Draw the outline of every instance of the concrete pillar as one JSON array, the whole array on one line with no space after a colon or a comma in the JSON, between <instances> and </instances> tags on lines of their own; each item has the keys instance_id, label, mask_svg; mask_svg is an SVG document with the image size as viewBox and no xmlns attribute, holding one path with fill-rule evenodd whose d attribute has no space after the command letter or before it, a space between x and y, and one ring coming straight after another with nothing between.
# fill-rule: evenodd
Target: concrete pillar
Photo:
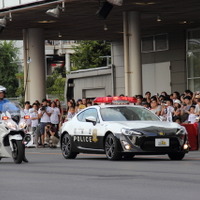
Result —
<instances>
[{"instance_id":1,"label":"concrete pillar","mask_svg":"<svg viewBox=\"0 0 200 200\"><path fill-rule=\"evenodd\" d=\"M24 52L24 79L25 97L25 101L29 101L32 103L36 100L42 101L41 100L46 97L46 87L45 66L45 55L44 36L43 29L33 28L29 28L31 29L27 29L23 30Z\"/></svg>"},{"instance_id":2,"label":"concrete pillar","mask_svg":"<svg viewBox=\"0 0 200 200\"><path fill-rule=\"evenodd\" d=\"M123 26L124 32L124 65L125 85L125 95L130 96L134 96L138 94L142 94L142 77L141 56L141 49L140 28L140 16L138 12L129 12L127 13L123 13L123 22L124 28Z\"/></svg>"},{"instance_id":3,"label":"concrete pillar","mask_svg":"<svg viewBox=\"0 0 200 200\"><path fill-rule=\"evenodd\" d=\"M70 64L70 55L67 51L65 54L65 62L66 76L66 81L67 79L67 74L70 73L71 69ZM67 101L66 97L67 98L68 83L68 81L65 82L65 86L64 93L65 101Z\"/></svg>"},{"instance_id":4,"label":"concrete pillar","mask_svg":"<svg viewBox=\"0 0 200 200\"><path fill-rule=\"evenodd\" d=\"M71 71L70 66L70 55L71 54L67 53L65 55L65 64L66 72L70 72Z\"/></svg>"},{"instance_id":5,"label":"concrete pillar","mask_svg":"<svg viewBox=\"0 0 200 200\"><path fill-rule=\"evenodd\" d=\"M112 95L116 95L125 94L124 81L124 60L123 41L112 41L111 46L111 60L113 67L112 75L113 79L113 84Z\"/></svg>"}]
</instances>

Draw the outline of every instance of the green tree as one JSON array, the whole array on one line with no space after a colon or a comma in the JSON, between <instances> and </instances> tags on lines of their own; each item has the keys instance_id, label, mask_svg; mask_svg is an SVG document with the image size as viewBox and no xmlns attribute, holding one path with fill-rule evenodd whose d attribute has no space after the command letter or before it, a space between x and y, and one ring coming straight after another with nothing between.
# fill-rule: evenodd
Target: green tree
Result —
<instances>
[{"instance_id":1,"label":"green tree","mask_svg":"<svg viewBox=\"0 0 200 200\"><path fill-rule=\"evenodd\" d=\"M61 73L60 73L56 70L55 70L52 75L47 77L47 82L46 80L47 86L47 91L48 95L50 95L59 99L60 100L64 100L64 92L65 82L66 78L63 78Z\"/></svg>"},{"instance_id":2,"label":"green tree","mask_svg":"<svg viewBox=\"0 0 200 200\"><path fill-rule=\"evenodd\" d=\"M24 73L22 72L20 72L16 74L16 76L19 82L19 86L16 92L16 96L22 97L23 99L24 95Z\"/></svg>"},{"instance_id":3,"label":"green tree","mask_svg":"<svg viewBox=\"0 0 200 200\"><path fill-rule=\"evenodd\" d=\"M106 61L108 61L104 58L101 57L104 56L110 56L111 54L111 50L110 45L108 42L102 41L80 41L79 45L74 46L73 48L75 52L75 53L71 55L71 60L73 64L73 66L71 70L85 69L90 68L94 68L99 67L106 66Z\"/></svg>"},{"instance_id":4,"label":"green tree","mask_svg":"<svg viewBox=\"0 0 200 200\"><path fill-rule=\"evenodd\" d=\"M18 71L18 67L17 62L13 62L19 59L18 58L17 53L18 55L18 49L14 46L14 42L12 41L0 41L0 85L2 85L6 87L7 89L7 97L16 97L16 92L18 88L18 80L16 76L16 74Z\"/></svg>"}]
</instances>

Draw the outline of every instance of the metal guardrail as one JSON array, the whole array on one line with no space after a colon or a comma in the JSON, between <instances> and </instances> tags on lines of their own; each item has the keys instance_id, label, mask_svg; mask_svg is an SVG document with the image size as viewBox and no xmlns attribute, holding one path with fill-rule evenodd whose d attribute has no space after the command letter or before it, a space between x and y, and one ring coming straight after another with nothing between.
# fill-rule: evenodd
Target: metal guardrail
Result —
<instances>
[{"instance_id":1,"label":"metal guardrail","mask_svg":"<svg viewBox=\"0 0 200 200\"><path fill-rule=\"evenodd\" d=\"M0 0L0 9L4 8L13 7L11 6L16 6L24 4L31 3L39 1L42 1L40 0Z\"/></svg>"},{"instance_id":2,"label":"metal guardrail","mask_svg":"<svg viewBox=\"0 0 200 200\"><path fill-rule=\"evenodd\" d=\"M64 0L0 0L0 6L1 14L3 14L18 10L26 9L28 6L28 8L32 7L31 8L42 5L46 5L54 3L62 2Z\"/></svg>"}]
</instances>

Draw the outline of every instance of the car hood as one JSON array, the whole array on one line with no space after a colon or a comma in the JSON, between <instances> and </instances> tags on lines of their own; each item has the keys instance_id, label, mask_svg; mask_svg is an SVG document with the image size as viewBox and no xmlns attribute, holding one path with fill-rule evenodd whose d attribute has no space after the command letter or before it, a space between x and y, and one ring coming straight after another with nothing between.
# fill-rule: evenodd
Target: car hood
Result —
<instances>
[{"instance_id":1,"label":"car hood","mask_svg":"<svg viewBox=\"0 0 200 200\"><path fill-rule=\"evenodd\" d=\"M185 128L176 123L172 122L154 121L127 121L121 122L123 121L117 122L113 122L109 121L111 122L106 122L106 125L108 129L112 130L117 133L117 132L120 133L122 128L132 129L137 130L145 130L149 132L157 130L156 132L159 131L163 130L167 130L171 132L172 130L176 130L181 128L183 129Z\"/></svg>"}]
</instances>

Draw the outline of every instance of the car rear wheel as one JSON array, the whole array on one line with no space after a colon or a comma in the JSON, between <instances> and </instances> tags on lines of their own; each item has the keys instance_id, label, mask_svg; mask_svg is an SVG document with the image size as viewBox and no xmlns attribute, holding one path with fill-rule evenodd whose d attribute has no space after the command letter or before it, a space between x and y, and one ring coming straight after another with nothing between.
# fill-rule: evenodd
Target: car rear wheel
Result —
<instances>
[{"instance_id":1,"label":"car rear wheel","mask_svg":"<svg viewBox=\"0 0 200 200\"><path fill-rule=\"evenodd\" d=\"M186 153L172 153L168 154L168 155L171 160L182 160L184 158L185 154Z\"/></svg>"},{"instance_id":2,"label":"car rear wheel","mask_svg":"<svg viewBox=\"0 0 200 200\"><path fill-rule=\"evenodd\" d=\"M77 155L77 153L72 151L72 137L71 139L70 135L66 134L62 137L61 143L61 147L62 155L65 157L63 158L70 159L75 159Z\"/></svg>"},{"instance_id":3,"label":"car rear wheel","mask_svg":"<svg viewBox=\"0 0 200 200\"><path fill-rule=\"evenodd\" d=\"M119 144L117 140L113 134L110 134L106 137L105 142L105 151L106 155L109 160L120 160L122 157L121 153L118 151L119 147Z\"/></svg>"}]
</instances>

